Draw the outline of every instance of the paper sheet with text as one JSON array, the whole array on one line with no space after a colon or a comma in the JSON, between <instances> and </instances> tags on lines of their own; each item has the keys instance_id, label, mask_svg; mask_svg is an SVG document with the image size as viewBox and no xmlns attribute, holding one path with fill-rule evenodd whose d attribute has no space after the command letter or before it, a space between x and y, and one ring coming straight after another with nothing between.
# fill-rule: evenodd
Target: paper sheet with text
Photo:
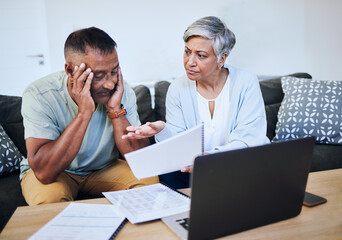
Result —
<instances>
[{"instance_id":1,"label":"paper sheet with text","mask_svg":"<svg viewBox=\"0 0 342 240\"><path fill-rule=\"evenodd\" d=\"M182 194L160 183L128 190L108 192L103 192L103 195L112 203L116 210L126 217L132 224L153 220L187 211L190 209L190 199Z\"/></svg>"},{"instance_id":2,"label":"paper sheet with text","mask_svg":"<svg viewBox=\"0 0 342 240\"><path fill-rule=\"evenodd\" d=\"M53 239L62 239L66 240L77 239L94 239L98 240L102 239L107 240L112 237L124 221L125 217L119 213L109 204L96 204L74 203L70 203L67 207L54 218L45 225L42 228L29 238L29 240L39 240L44 239L48 240Z\"/></svg>"},{"instance_id":3,"label":"paper sheet with text","mask_svg":"<svg viewBox=\"0 0 342 240\"><path fill-rule=\"evenodd\" d=\"M179 170L183 167L193 165L195 157L202 154L203 146L203 125L199 125L189 130L181 133L180 133L168 139L138 150L125 154L125 157L136 178L140 179L159 175Z\"/></svg>"}]
</instances>

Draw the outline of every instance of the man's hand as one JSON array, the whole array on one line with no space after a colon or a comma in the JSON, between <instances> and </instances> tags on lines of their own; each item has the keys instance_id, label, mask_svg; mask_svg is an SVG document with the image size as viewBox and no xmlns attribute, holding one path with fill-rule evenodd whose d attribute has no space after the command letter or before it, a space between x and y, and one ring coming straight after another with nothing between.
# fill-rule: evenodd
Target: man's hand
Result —
<instances>
[{"instance_id":1,"label":"man's hand","mask_svg":"<svg viewBox=\"0 0 342 240\"><path fill-rule=\"evenodd\" d=\"M117 81L114 90L114 91L111 97L108 102L105 106L106 106L108 112L116 112L121 110L121 102L124 90L123 79L123 78L120 66L119 68L118 66Z\"/></svg>"},{"instance_id":2,"label":"man's hand","mask_svg":"<svg viewBox=\"0 0 342 240\"><path fill-rule=\"evenodd\" d=\"M139 126L129 126L125 129L129 132L127 134L122 136L122 139L141 139L151 137L155 135L165 128L165 122L161 121L157 121L155 122L147 122L146 124Z\"/></svg>"},{"instance_id":3,"label":"man's hand","mask_svg":"<svg viewBox=\"0 0 342 240\"><path fill-rule=\"evenodd\" d=\"M86 66L83 62L79 67L75 65L74 69L73 74L68 74L70 86L70 93L72 98L76 103L78 105L78 109L79 113L83 113L92 114L95 110L95 103L91 95L90 91L92 80L94 75L90 68L86 69Z\"/></svg>"}]
</instances>

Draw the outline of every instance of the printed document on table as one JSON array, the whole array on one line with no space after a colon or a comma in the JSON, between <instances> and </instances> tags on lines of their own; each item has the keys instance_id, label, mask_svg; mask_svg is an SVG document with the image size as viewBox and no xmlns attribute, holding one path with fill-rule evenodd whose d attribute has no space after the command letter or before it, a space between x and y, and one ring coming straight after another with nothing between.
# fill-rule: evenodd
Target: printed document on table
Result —
<instances>
[{"instance_id":1,"label":"printed document on table","mask_svg":"<svg viewBox=\"0 0 342 240\"><path fill-rule=\"evenodd\" d=\"M203 125L199 125L187 131L178 134L168 139L138 150L125 154L125 158L136 178L139 179L155 176L175 171L177 171L186 166L193 165L195 157L202 154L203 144Z\"/></svg>"},{"instance_id":2,"label":"printed document on table","mask_svg":"<svg viewBox=\"0 0 342 240\"><path fill-rule=\"evenodd\" d=\"M95 239L97 240L104 239L108 240L116 235L126 221L124 216L123 216L114 209L112 205L108 204L96 204L74 203L72 202L61 212L33 235L28 240L38 240L44 239L48 240L53 239L62 239L66 240L73 239Z\"/></svg>"},{"instance_id":3,"label":"printed document on table","mask_svg":"<svg viewBox=\"0 0 342 240\"><path fill-rule=\"evenodd\" d=\"M190 198L162 184L159 183L151 185L128 190L108 192L103 192L103 195L112 203L114 207L132 223L138 223L153 220L172 215L184 212L190 210Z\"/></svg>"}]
</instances>

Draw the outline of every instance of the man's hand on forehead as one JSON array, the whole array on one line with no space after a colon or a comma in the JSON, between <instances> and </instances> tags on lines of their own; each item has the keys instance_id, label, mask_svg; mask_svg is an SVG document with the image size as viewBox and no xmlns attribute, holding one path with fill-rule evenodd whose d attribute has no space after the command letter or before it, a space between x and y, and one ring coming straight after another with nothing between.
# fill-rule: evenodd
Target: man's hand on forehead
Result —
<instances>
[{"instance_id":1,"label":"man's hand on forehead","mask_svg":"<svg viewBox=\"0 0 342 240\"><path fill-rule=\"evenodd\" d=\"M70 83L71 83L69 91L72 98L77 104L79 109L79 112L86 112L91 113L95 111L95 104L91 96L90 89L92 80L94 75L91 69L86 67L86 64L82 63L79 66L75 65L73 71L73 73L67 76L70 78Z\"/></svg>"}]
</instances>

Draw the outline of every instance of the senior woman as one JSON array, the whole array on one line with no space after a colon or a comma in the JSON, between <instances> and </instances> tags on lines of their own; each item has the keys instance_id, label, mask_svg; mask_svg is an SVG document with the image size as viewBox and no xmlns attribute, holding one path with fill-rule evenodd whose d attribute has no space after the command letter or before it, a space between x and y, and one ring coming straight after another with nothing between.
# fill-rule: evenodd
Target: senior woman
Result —
<instances>
[{"instance_id":1,"label":"senior woman","mask_svg":"<svg viewBox=\"0 0 342 240\"><path fill-rule=\"evenodd\" d=\"M187 74L173 81L168 90L166 98L166 123L159 121L150 123L140 126L132 126L127 128L128 134L123 138L142 138L154 136L157 142L189 129L204 122L205 151L211 153L260 145L270 142L266 136L266 119L263 101L257 77L252 73L224 64L236 41L234 33L229 30L223 21L216 17L210 16L197 20L186 29L183 38L185 43L184 58L184 67ZM189 177L190 167L185 167L182 172L178 171L160 176L160 181L176 188L189 187Z\"/></svg>"}]
</instances>

